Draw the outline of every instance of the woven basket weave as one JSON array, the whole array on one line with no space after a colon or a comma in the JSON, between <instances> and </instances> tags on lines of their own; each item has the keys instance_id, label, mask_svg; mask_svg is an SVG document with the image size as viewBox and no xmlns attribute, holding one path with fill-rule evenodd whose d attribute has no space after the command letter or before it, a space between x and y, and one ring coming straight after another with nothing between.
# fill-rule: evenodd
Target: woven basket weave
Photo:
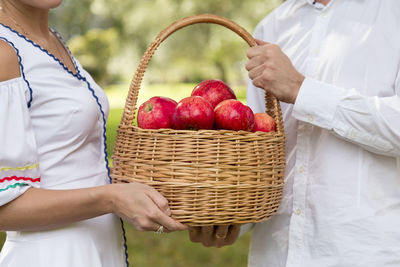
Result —
<instances>
[{"instance_id":1,"label":"woven basket weave","mask_svg":"<svg viewBox=\"0 0 400 267\"><path fill-rule=\"evenodd\" d=\"M138 97L142 79L150 59L158 47L169 35L186 26L198 23L209 23L222 25L241 36L251 46L256 46L255 41L249 33L234 22L218 16L203 14L182 19L172 24L161 32L145 52L133 78L129 91L121 122L119 126L113 156L112 183L140 182L153 186L168 199L173 218L190 226L229 224L238 224L263 221L272 216L277 210L282 196L285 161L285 137L280 107L277 99L266 93L266 112L274 118L277 124L277 131L268 133L222 130L201 130L197 131L165 129L155 130L142 129L133 125Z\"/></svg>"}]
</instances>

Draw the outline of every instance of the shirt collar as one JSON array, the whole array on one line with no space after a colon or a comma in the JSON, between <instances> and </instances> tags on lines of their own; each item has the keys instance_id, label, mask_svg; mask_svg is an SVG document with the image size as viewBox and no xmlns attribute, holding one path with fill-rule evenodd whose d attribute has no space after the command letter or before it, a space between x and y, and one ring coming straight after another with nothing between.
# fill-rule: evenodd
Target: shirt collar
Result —
<instances>
[{"instance_id":1,"label":"shirt collar","mask_svg":"<svg viewBox=\"0 0 400 267\"><path fill-rule=\"evenodd\" d=\"M329 7L335 0L331 0L326 6L320 3L313 1L315 0L305 0L306 2L317 9L322 10L323 10ZM313 3L315 2L315 4Z\"/></svg>"}]
</instances>

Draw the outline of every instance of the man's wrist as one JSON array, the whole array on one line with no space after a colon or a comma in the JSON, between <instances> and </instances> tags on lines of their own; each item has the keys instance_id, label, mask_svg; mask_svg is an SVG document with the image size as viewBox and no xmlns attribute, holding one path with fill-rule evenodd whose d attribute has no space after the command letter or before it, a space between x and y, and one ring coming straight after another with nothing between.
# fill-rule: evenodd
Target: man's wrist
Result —
<instances>
[{"instance_id":1,"label":"man's wrist","mask_svg":"<svg viewBox=\"0 0 400 267\"><path fill-rule=\"evenodd\" d=\"M299 93L301 87L305 79L305 76L300 73L297 74L299 74L294 86L294 89L292 91L293 93L291 101L291 104L295 104L297 97Z\"/></svg>"}]
</instances>

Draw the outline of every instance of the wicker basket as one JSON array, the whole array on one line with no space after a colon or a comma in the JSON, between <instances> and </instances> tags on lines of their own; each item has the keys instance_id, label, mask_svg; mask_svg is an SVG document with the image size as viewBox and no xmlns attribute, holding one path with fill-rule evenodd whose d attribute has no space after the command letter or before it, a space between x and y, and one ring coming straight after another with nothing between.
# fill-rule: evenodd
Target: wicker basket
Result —
<instances>
[{"instance_id":1,"label":"wicker basket","mask_svg":"<svg viewBox=\"0 0 400 267\"><path fill-rule=\"evenodd\" d=\"M165 129L155 130L142 129L133 125L135 114L138 94L143 76L150 59L158 47L169 35L186 26L198 23L210 23L222 25L238 34L251 46L257 45L251 35L237 24L227 19L208 14L184 18L172 24L160 33L149 47L140 62L131 84L121 122L119 126L113 156L112 178L114 183L139 182L153 186L167 198L174 218L181 222L191 226L227 224L239 224L266 220L277 211L282 196L285 161L285 137L280 106L273 96L266 94L266 112L274 118L277 124L277 131L269 133L221 130L201 130L197 131Z\"/></svg>"}]
</instances>

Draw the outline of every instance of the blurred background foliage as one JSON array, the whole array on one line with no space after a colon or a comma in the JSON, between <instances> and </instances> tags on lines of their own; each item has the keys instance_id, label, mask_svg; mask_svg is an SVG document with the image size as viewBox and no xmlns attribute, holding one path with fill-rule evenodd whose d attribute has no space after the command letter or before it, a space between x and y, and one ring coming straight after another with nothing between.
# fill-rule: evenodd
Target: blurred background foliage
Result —
<instances>
[{"instance_id":1,"label":"blurred background foliage","mask_svg":"<svg viewBox=\"0 0 400 267\"><path fill-rule=\"evenodd\" d=\"M141 57L148 46L152 42L159 32L173 22L183 17L197 14L208 13L223 16L232 20L249 31L252 32L259 21L273 9L283 1L279 0L254 0L250 1L234 0L204 0L200 1L190 0L156 0L152 1L144 0L127 1L117 0L72 0L66 1L51 13L51 24L64 37L73 53L103 87L113 83L129 81L134 72ZM239 84L244 84L245 76L244 64L247 45L242 39L232 32L220 26L200 24L188 27L173 34L162 44L150 63L149 73L146 77L146 83L197 82L204 79L217 78L225 81L232 85Z\"/></svg>"},{"instance_id":2,"label":"blurred background foliage","mask_svg":"<svg viewBox=\"0 0 400 267\"><path fill-rule=\"evenodd\" d=\"M144 52L160 31L178 19L188 16L205 13L215 14L231 19L251 33L259 21L284 0L253 0L249 1L235 0L149 0L65 0L60 7L52 11L49 24L61 34L72 52L83 66L106 91L110 104L110 113L107 124L107 144L109 157L111 156L117 129L123 110L124 103L131 78ZM207 79L221 79L228 83L235 92L239 100L245 103L245 86L247 74L244 67L248 45L238 36L229 30L217 25L200 24L187 27L173 34L162 44L150 62L143 85L140 91L137 106L152 96L161 95L170 97L178 101L189 94L197 82ZM206 248L201 245L190 242L186 231L159 236L152 233L138 232L130 224L125 224L131 266L189 267L237 267L246 266L250 234L241 237L234 245L222 248ZM5 239L5 233L0 232L0 251Z\"/></svg>"}]
</instances>

